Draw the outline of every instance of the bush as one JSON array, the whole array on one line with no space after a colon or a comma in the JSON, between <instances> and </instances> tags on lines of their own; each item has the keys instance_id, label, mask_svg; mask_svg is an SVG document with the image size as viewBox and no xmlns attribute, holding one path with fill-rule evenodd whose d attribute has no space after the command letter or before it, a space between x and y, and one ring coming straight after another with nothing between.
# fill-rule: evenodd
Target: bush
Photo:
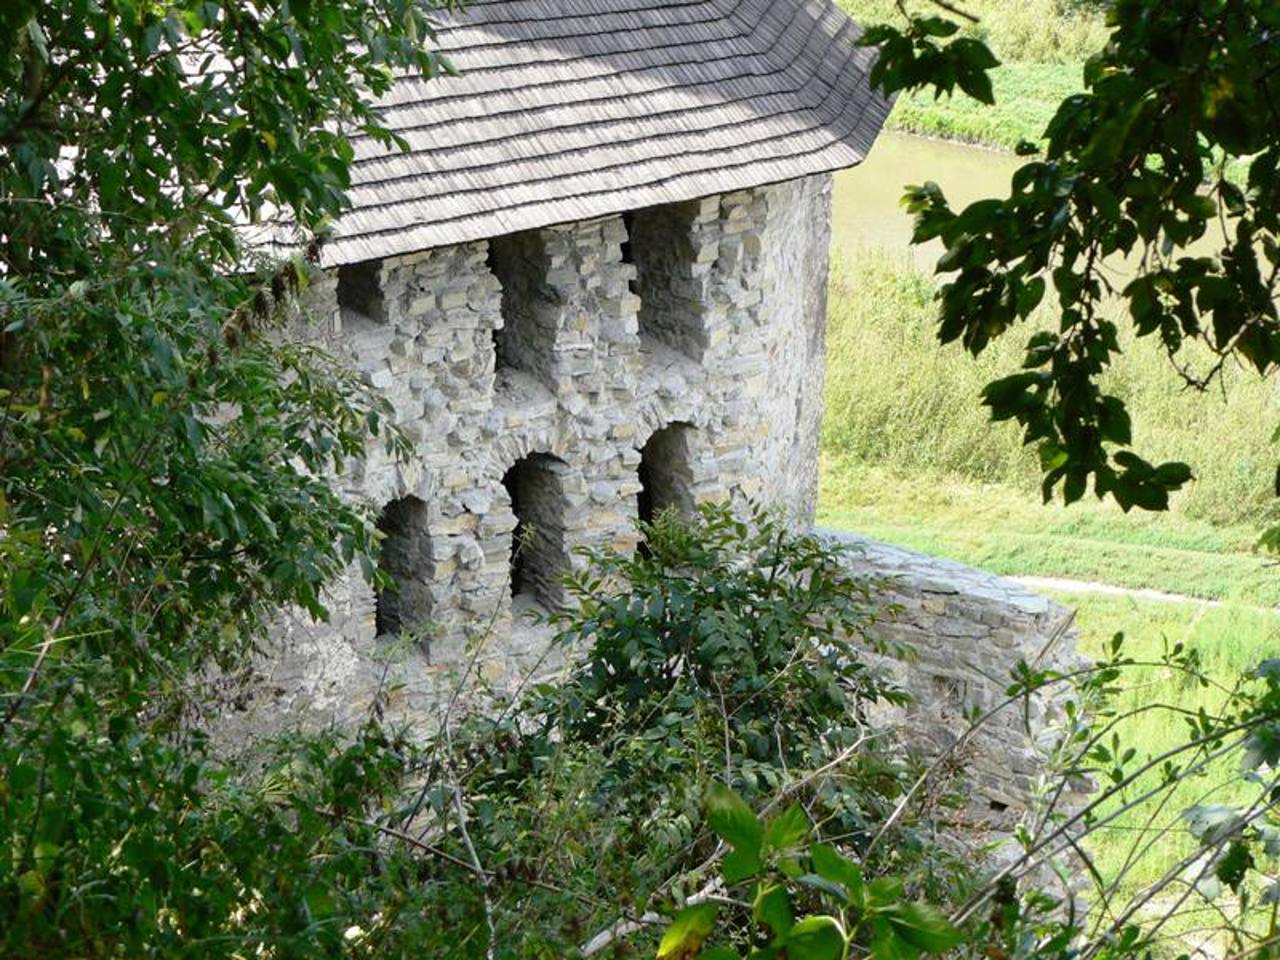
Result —
<instances>
[{"instance_id":1,"label":"bush","mask_svg":"<svg viewBox=\"0 0 1280 960\"><path fill-rule=\"evenodd\" d=\"M414 829L464 861L471 849L496 879L487 893L500 956L566 956L593 939L613 943L618 922L668 912L674 902L708 880L718 842L701 824L701 798L714 783L728 783L756 805L798 802L852 850L866 844L918 771L893 745L882 745L862 716L872 703L902 701L902 694L866 663L867 630L878 616L873 584L848 573L838 549L814 537L792 534L776 518L757 510L740 519L726 507L705 507L691 523L668 514L644 529L646 547L634 555L600 552L569 583L578 604L555 618L559 643L578 651L577 665L562 683L538 686L519 702L457 722L438 747L421 805L408 811ZM963 887L965 867L935 845L929 830L912 817L893 833L892 857L915 888L941 893ZM436 875L457 877L457 867L443 863Z\"/></svg>"}]
</instances>

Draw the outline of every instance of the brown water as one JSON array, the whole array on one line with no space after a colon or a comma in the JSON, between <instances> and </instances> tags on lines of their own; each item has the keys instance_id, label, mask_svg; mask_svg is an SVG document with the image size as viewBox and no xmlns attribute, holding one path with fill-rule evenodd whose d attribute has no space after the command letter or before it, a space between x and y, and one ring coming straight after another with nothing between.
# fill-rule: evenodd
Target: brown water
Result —
<instances>
[{"instance_id":1,"label":"brown water","mask_svg":"<svg viewBox=\"0 0 1280 960\"><path fill-rule=\"evenodd\" d=\"M954 211L980 199L1008 197L1013 172L1027 159L979 147L899 133L885 133L880 136L867 159L857 167L836 173L834 182L832 251L835 256L854 256L859 249L878 248L897 254L920 269L930 273L943 248L939 240L919 248L910 247L912 220L900 203L905 187L933 180L941 185ZM1190 245L1187 252L1193 255L1211 255L1217 253L1224 242L1224 234L1213 226L1206 235ZM1121 275L1131 273L1139 260L1136 252L1127 257L1109 258L1108 263Z\"/></svg>"},{"instance_id":2,"label":"brown water","mask_svg":"<svg viewBox=\"0 0 1280 960\"><path fill-rule=\"evenodd\" d=\"M1007 196L1012 174L1024 160L1015 156L977 147L897 133L882 133L866 160L857 167L835 174L833 225L833 253L853 256L860 248L877 247L902 254L923 269L930 269L943 250L938 242L914 251L910 246L912 220L900 203L905 186L932 180L939 183L955 210L982 198Z\"/></svg>"}]
</instances>

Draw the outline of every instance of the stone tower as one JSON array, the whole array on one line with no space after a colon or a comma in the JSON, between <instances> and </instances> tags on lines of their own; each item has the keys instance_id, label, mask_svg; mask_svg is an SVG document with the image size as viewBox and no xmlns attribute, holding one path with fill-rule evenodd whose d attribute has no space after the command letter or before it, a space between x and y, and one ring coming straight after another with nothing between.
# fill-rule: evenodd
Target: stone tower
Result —
<instances>
[{"instance_id":1,"label":"stone tower","mask_svg":"<svg viewBox=\"0 0 1280 960\"><path fill-rule=\"evenodd\" d=\"M620 3L615 0L513 0L479 4L440 20L434 42L457 75L400 78L382 103L386 121L408 144L405 152L356 138L352 207L322 248L328 278L314 293L312 333L386 396L414 449L407 464L374 452L341 480L347 492L381 509L385 565L397 586L378 594L354 573L334 589L331 625L294 625L285 689L294 701L332 713L360 707L379 647L398 635L413 639L400 671L410 699L429 695L467 660L497 683L527 674L542 650L521 614L564 602L559 576L579 561L578 547L634 545L636 518L740 493L810 523L815 505L830 226L831 172L862 161L890 108L868 85L871 51L855 45L861 31L827 0L723 0Z\"/></svg>"}]
</instances>

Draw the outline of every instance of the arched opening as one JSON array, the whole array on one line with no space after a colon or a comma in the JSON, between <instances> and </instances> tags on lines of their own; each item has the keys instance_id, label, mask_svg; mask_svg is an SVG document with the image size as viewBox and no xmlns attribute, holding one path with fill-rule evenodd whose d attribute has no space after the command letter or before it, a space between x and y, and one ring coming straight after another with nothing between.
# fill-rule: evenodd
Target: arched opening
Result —
<instances>
[{"instance_id":1,"label":"arched opening","mask_svg":"<svg viewBox=\"0 0 1280 960\"><path fill-rule=\"evenodd\" d=\"M653 433L641 449L641 458L638 470L641 487L637 502L639 520L651 524L664 510L671 508L683 515L692 515L695 505L693 493L692 441L695 428L686 423L674 422Z\"/></svg>"},{"instance_id":2,"label":"arched opening","mask_svg":"<svg viewBox=\"0 0 1280 960\"><path fill-rule=\"evenodd\" d=\"M384 537L378 566L393 582L377 592L375 604L376 633L380 636L398 636L406 630L423 626L428 622L431 612L430 578L431 574L431 542L427 525L427 505L417 497L407 496L389 503L383 510L377 525Z\"/></svg>"},{"instance_id":3,"label":"arched opening","mask_svg":"<svg viewBox=\"0 0 1280 960\"><path fill-rule=\"evenodd\" d=\"M566 508L563 479L567 466L563 461L547 454L532 454L516 462L504 476L502 482L510 497L516 525L513 531L510 559L510 587L513 598L532 599L550 609L559 605L564 594L559 580L571 569L565 529Z\"/></svg>"}]
</instances>

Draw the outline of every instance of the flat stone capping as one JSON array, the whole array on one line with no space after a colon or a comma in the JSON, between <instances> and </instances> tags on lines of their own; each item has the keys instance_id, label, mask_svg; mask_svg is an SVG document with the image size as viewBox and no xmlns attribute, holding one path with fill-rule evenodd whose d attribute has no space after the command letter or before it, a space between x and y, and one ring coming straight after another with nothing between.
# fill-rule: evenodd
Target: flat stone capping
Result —
<instances>
[{"instance_id":1,"label":"flat stone capping","mask_svg":"<svg viewBox=\"0 0 1280 960\"><path fill-rule=\"evenodd\" d=\"M1072 612L1016 581L955 561L917 552L871 539L860 534L819 527L814 530L821 537L858 549L865 559L868 570L886 578L901 577L907 579L919 589L940 594L962 594L1006 603L1030 616L1042 616L1056 611L1073 617Z\"/></svg>"},{"instance_id":2,"label":"flat stone capping","mask_svg":"<svg viewBox=\"0 0 1280 960\"><path fill-rule=\"evenodd\" d=\"M847 533L818 528L819 536L851 548L846 561L853 572L880 580L885 604L897 611L874 627L881 638L913 647L916 660L883 662L915 700L907 709L877 713L876 722L901 724L911 744L929 754L939 754L956 743L969 726L971 717L989 712L1005 699L1013 668L1021 660L1035 667L1068 671L1082 662L1075 650L1074 612L1010 580L949 560L933 557ZM1070 691L1064 686L1045 691L1025 707L1021 702L1000 712L984 724L963 749L959 765L978 797L991 811L1015 813L1027 805L1042 772L1045 753L1054 740L1063 701Z\"/></svg>"}]
</instances>

